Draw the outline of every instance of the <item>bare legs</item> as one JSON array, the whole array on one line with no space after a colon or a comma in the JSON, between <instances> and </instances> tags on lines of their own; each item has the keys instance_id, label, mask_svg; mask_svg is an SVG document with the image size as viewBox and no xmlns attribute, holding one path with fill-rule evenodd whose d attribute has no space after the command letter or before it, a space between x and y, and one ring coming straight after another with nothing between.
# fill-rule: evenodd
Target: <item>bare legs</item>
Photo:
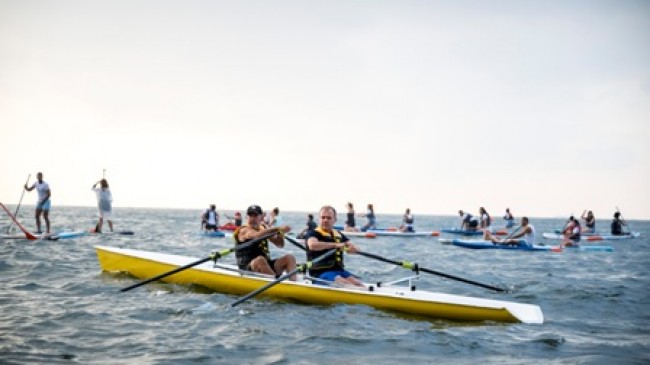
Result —
<instances>
[{"instance_id":1,"label":"bare legs","mask_svg":"<svg viewBox=\"0 0 650 365\"><path fill-rule=\"evenodd\" d=\"M41 222L40 217L42 214L46 224L46 233L50 233L50 231L49 210L36 209L35 213L35 217L37 229L37 233L41 233Z\"/></svg>"}]
</instances>

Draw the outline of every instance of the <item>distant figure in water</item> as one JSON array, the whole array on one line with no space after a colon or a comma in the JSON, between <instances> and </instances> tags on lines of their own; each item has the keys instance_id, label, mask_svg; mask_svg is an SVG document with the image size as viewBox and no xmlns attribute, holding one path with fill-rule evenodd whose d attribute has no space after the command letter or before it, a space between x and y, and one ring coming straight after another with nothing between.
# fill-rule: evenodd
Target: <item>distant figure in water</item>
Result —
<instances>
[{"instance_id":1,"label":"distant figure in water","mask_svg":"<svg viewBox=\"0 0 650 365\"><path fill-rule=\"evenodd\" d=\"M367 222L361 229L361 231L365 232L369 229L375 229L376 219L373 204L368 204L367 206L367 210L365 214L363 213L359 215L364 216L367 218Z\"/></svg>"},{"instance_id":2,"label":"distant figure in water","mask_svg":"<svg viewBox=\"0 0 650 365\"><path fill-rule=\"evenodd\" d=\"M202 226L204 230L209 231L219 231L219 215L216 209L215 204L211 204L209 208L202 215Z\"/></svg>"},{"instance_id":3,"label":"distant figure in water","mask_svg":"<svg viewBox=\"0 0 650 365\"><path fill-rule=\"evenodd\" d=\"M624 235L628 234L623 231L623 226L627 226L627 223L621 217L621 213L619 212L615 212L614 214L614 218L611 224L611 234L614 235Z\"/></svg>"},{"instance_id":4,"label":"distant figure in water","mask_svg":"<svg viewBox=\"0 0 650 365\"><path fill-rule=\"evenodd\" d=\"M459 210L459 215L461 218L461 230L477 230L478 226L478 220L469 213L465 213L463 210Z\"/></svg>"},{"instance_id":5,"label":"distant figure in water","mask_svg":"<svg viewBox=\"0 0 650 365\"><path fill-rule=\"evenodd\" d=\"M567 222L567 223L563 229L562 232L564 236L564 240L562 244L564 246L568 246L577 245L581 238L581 226L578 220L572 215Z\"/></svg>"},{"instance_id":6,"label":"distant figure in water","mask_svg":"<svg viewBox=\"0 0 650 365\"><path fill-rule=\"evenodd\" d=\"M278 207L275 207L272 211L269 218L269 227L274 227L281 226L282 224L282 217L280 216L280 212Z\"/></svg>"},{"instance_id":7,"label":"distant figure in water","mask_svg":"<svg viewBox=\"0 0 650 365\"><path fill-rule=\"evenodd\" d=\"M587 212L585 209L580 217L585 221L585 225L584 232L593 233L596 231L595 224L596 223L594 215L592 211L590 210Z\"/></svg>"},{"instance_id":8,"label":"distant figure in water","mask_svg":"<svg viewBox=\"0 0 650 365\"><path fill-rule=\"evenodd\" d=\"M49 211L51 207L51 192L49 184L43 180L43 176L42 172L37 172L37 181L35 182L29 187L25 183L24 188L28 192L36 189L38 194L37 202L35 212L35 217L38 235L42 233L41 228L41 222L40 217L43 216L46 226L46 233L50 234L50 228Z\"/></svg>"},{"instance_id":9,"label":"distant figure in water","mask_svg":"<svg viewBox=\"0 0 650 365\"><path fill-rule=\"evenodd\" d=\"M347 206L347 212L346 219L344 227L344 231L350 231L355 232L359 230L356 226L355 217L355 211L352 203L348 201Z\"/></svg>"},{"instance_id":10,"label":"distant figure in water","mask_svg":"<svg viewBox=\"0 0 650 365\"><path fill-rule=\"evenodd\" d=\"M480 207L479 210L480 215L479 220L480 218L480 223L479 225L481 229L488 229L491 225L492 221L491 217L484 207Z\"/></svg>"},{"instance_id":11,"label":"distant figure in water","mask_svg":"<svg viewBox=\"0 0 650 365\"><path fill-rule=\"evenodd\" d=\"M111 192L109 188L109 185L106 179L101 179L93 185L92 190L97 195L98 212L99 218L94 230L95 233L102 233L103 223L104 219L106 219L108 223L110 231L113 232L112 211L112 201L113 201ZM101 185L98 189L97 185Z\"/></svg>"},{"instance_id":12,"label":"distant figure in water","mask_svg":"<svg viewBox=\"0 0 650 365\"><path fill-rule=\"evenodd\" d=\"M414 221L414 217L410 210L410 208L407 208L403 217L402 223L400 227L400 231L403 232L414 232L413 225Z\"/></svg>"},{"instance_id":13,"label":"distant figure in water","mask_svg":"<svg viewBox=\"0 0 650 365\"><path fill-rule=\"evenodd\" d=\"M297 236L300 239L304 239L309 232L317 227L317 223L314 220L314 215L310 213L307 220L305 229Z\"/></svg>"},{"instance_id":14,"label":"distant figure in water","mask_svg":"<svg viewBox=\"0 0 650 365\"><path fill-rule=\"evenodd\" d=\"M514 226L514 217L510 211L510 209L508 208L506 208L505 214L503 218L506 222L506 228L509 228Z\"/></svg>"}]
</instances>

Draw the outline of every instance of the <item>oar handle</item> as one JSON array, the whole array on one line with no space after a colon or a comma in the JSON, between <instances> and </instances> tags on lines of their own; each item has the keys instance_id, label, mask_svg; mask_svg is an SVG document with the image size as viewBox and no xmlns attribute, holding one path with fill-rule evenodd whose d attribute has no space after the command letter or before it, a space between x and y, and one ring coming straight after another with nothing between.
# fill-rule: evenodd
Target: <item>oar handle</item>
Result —
<instances>
[{"instance_id":1,"label":"oar handle","mask_svg":"<svg viewBox=\"0 0 650 365\"><path fill-rule=\"evenodd\" d=\"M313 260L300 265L293 270L281 276L277 279L249 293L243 297L237 300L231 304L231 307L234 307L247 300L263 292L301 271L305 271L313 266L314 264L331 256L336 252L336 249L332 249L327 252Z\"/></svg>"}]
</instances>

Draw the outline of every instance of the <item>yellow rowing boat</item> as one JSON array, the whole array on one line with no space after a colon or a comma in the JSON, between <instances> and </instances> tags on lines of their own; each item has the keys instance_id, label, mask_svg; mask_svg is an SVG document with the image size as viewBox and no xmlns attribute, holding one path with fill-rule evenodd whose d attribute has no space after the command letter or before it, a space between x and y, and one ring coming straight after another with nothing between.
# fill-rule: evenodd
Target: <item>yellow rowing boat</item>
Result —
<instances>
[{"instance_id":1,"label":"yellow rowing boat","mask_svg":"<svg viewBox=\"0 0 650 365\"><path fill-rule=\"evenodd\" d=\"M362 304L380 309L437 318L464 321L483 321L516 322L542 324L544 319L540 307L535 305L431 292L417 289L411 291L411 286L367 284L367 288L347 288L313 284L309 277L301 277L296 282L284 281L259 295L264 296L319 305L346 304ZM160 281L178 284L197 284L224 294L244 295L271 282L275 278L238 271L235 266L221 264L216 266L211 262L206 262L164 278ZM101 268L107 272L125 272L137 278L147 279L196 261L198 258L129 249L95 246Z\"/></svg>"}]
</instances>

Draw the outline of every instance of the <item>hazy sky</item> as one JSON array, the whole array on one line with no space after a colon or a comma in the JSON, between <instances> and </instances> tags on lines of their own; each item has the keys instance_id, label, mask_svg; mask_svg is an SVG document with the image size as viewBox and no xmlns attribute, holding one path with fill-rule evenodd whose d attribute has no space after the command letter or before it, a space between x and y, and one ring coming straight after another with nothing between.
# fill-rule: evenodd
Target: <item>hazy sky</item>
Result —
<instances>
[{"instance_id":1,"label":"hazy sky","mask_svg":"<svg viewBox=\"0 0 650 365\"><path fill-rule=\"evenodd\" d=\"M224 209L243 209L252 203L289 210L314 211L326 203L341 208L350 200L361 212L367 203L374 203L378 213L401 213L408 206L417 214L453 214L461 208L475 213L481 205L497 217L509 206L516 216L564 216L591 208L598 218L609 219L617 205L627 218L650 219L650 1L142 1L0 1L0 153L1 159L0 202L17 203L27 175L42 171L51 186L53 205L95 205L95 198L90 189L105 169L117 207L205 208L211 202ZM36 192L26 194L24 202L34 204Z\"/></svg>"}]
</instances>

